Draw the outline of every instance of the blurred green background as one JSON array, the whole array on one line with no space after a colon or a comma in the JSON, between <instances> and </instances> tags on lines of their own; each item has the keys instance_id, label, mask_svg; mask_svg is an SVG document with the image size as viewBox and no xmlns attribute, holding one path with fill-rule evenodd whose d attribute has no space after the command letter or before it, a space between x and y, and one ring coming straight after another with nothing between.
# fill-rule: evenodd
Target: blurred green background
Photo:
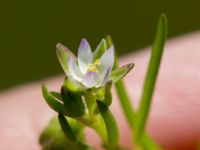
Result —
<instances>
[{"instance_id":1,"label":"blurred green background","mask_svg":"<svg viewBox=\"0 0 200 150\"><path fill-rule=\"evenodd\" d=\"M159 15L163 12L167 15L169 23L169 37L175 36L184 33L200 29L200 0L125 0L121 1L113 0L78 0L9 0L5 1L1 0L0 5L0 16L1 20L0 25L0 66L1 70L0 77L0 89L5 89L20 83L36 80L63 72L56 59L55 50L56 43L61 42L71 49L77 51L79 43L82 37L86 37L94 48L100 40L103 37L108 34L112 35L120 55L146 46L152 43Z\"/></svg>"}]
</instances>

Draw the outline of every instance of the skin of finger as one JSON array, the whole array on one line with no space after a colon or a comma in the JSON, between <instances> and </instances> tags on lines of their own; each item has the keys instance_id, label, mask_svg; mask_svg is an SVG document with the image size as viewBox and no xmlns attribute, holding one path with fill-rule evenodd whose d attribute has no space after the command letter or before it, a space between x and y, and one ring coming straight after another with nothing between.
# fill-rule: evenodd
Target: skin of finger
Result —
<instances>
[{"instance_id":1,"label":"skin of finger","mask_svg":"<svg viewBox=\"0 0 200 150\"><path fill-rule=\"evenodd\" d=\"M196 143L200 136L200 103L199 99L200 93L200 73L199 69L200 59L200 32L195 33L171 40L167 43L156 87L156 91L153 100L153 104L148 121L147 128L148 131L157 142L167 149L173 149L190 150L194 149ZM19 150L26 150L24 149L35 150L40 149L38 142L39 135L42 130L54 113L46 104L43 100L41 92L41 83L44 81L51 90L59 90L59 88L62 84L63 76L59 76L51 79L13 88L9 91L1 92L0 99L0 149ZM146 50L141 52L123 57L120 61L121 65L132 62L135 62L135 67L125 79L126 86L131 98L135 109L138 107L140 94L145 73L147 66L150 53ZM117 119L120 129L120 141L125 147L130 148L131 142L131 136L129 130L117 99L116 94L114 94L113 101L111 108ZM93 131L88 129L87 131L89 143L99 145L100 141Z\"/></svg>"}]
</instances>

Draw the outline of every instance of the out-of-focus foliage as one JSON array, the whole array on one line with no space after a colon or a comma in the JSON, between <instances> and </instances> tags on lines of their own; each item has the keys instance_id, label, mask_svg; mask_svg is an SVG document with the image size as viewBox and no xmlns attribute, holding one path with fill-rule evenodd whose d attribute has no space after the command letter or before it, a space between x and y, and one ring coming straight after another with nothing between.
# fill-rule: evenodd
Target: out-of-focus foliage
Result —
<instances>
[{"instance_id":1,"label":"out-of-focus foliage","mask_svg":"<svg viewBox=\"0 0 200 150\"><path fill-rule=\"evenodd\" d=\"M108 34L112 35L114 41L120 54L146 46L152 43L155 31L155 28L158 16L163 12L167 15L169 22L170 29L169 36L171 37L179 34L196 30L200 28L200 1L194 0L167 0L163 1L157 0L139 0L141 1L131 0L120 1L112 0L107 1L103 0L99 1L89 0L80 1L76 0L59 0L55 1L51 0L16 0L0 1L0 16L1 20L0 27L0 65L1 69L0 78L0 89L6 88L19 83L38 79L61 72L62 70L57 61L55 53L55 47L58 42L68 45L70 49L77 51L77 47L74 45L79 45L79 42L82 37L86 37L92 45L93 50L101 38Z\"/></svg>"}]
</instances>

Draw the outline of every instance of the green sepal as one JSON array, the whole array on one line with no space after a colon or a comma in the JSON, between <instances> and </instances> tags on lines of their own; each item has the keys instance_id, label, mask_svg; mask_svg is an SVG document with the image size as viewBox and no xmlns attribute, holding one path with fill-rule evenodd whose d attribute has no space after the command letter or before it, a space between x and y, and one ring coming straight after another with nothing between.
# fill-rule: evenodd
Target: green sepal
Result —
<instances>
[{"instance_id":1,"label":"green sepal","mask_svg":"<svg viewBox=\"0 0 200 150\"><path fill-rule=\"evenodd\" d=\"M105 87L105 93L103 101L103 103L107 105L108 108L111 104L112 102L112 91L111 93L112 82L108 82Z\"/></svg>"},{"instance_id":2,"label":"green sepal","mask_svg":"<svg viewBox=\"0 0 200 150\"><path fill-rule=\"evenodd\" d=\"M132 63L130 64L128 64L120 68L116 69L111 72L110 79L111 80L115 83L116 82L120 80L128 74L130 70L134 67L134 64Z\"/></svg>"},{"instance_id":3,"label":"green sepal","mask_svg":"<svg viewBox=\"0 0 200 150\"><path fill-rule=\"evenodd\" d=\"M60 102L58 101L56 97L54 97L48 90L47 88L43 83L42 88L43 96L45 100L50 107L57 112L65 114L65 112L64 105Z\"/></svg>"},{"instance_id":4,"label":"green sepal","mask_svg":"<svg viewBox=\"0 0 200 150\"><path fill-rule=\"evenodd\" d=\"M85 107L81 97L79 93L73 93L68 90L65 86L62 86L61 91L61 95L63 100L66 113L67 116L72 117L80 117L84 115L85 113Z\"/></svg>"},{"instance_id":5,"label":"green sepal","mask_svg":"<svg viewBox=\"0 0 200 150\"><path fill-rule=\"evenodd\" d=\"M66 47L60 43L59 42L56 46L56 52L58 60L59 61L62 68L67 75L69 74L68 71L68 65L67 65L68 63L68 59L69 55L75 57L75 55Z\"/></svg>"},{"instance_id":6,"label":"green sepal","mask_svg":"<svg viewBox=\"0 0 200 150\"><path fill-rule=\"evenodd\" d=\"M73 131L68 122L66 118L61 114L58 115L59 122L63 132L68 139L73 142L77 141L77 137L76 136L73 132Z\"/></svg>"},{"instance_id":7,"label":"green sepal","mask_svg":"<svg viewBox=\"0 0 200 150\"><path fill-rule=\"evenodd\" d=\"M97 47L94 53L93 52L93 57L94 59L93 60L99 59L104 53L107 49L107 47L105 39L102 39L98 46Z\"/></svg>"},{"instance_id":8,"label":"green sepal","mask_svg":"<svg viewBox=\"0 0 200 150\"><path fill-rule=\"evenodd\" d=\"M73 92L82 92L86 90L86 88L76 81L68 77L65 77L64 84L68 90L69 90Z\"/></svg>"},{"instance_id":9,"label":"green sepal","mask_svg":"<svg viewBox=\"0 0 200 150\"><path fill-rule=\"evenodd\" d=\"M108 143L106 143L110 145L110 147L116 147L114 146L118 145L119 137L119 133L116 121L115 121L114 117L106 105L102 102L98 100L97 99L97 104L102 117L105 123L107 132L108 139Z\"/></svg>"},{"instance_id":10,"label":"green sepal","mask_svg":"<svg viewBox=\"0 0 200 150\"><path fill-rule=\"evenodd\" d=\"M112 37L109 35L108 35L105 37L107 48L109 48L114 45L113 42Z\"/></svg>"},{"instance_id":11,"label":"green sepal","mask_svg":"<svg viewBox=\"0 0 200 150\"><path fill-rule=\"evenodd\" d=\"M62 99L62 97L60 93L55 91L51 91L50 94L54 96L56 98L58 98L56 99L60 101L63 102Z\"/></svg>"}]
</instances>

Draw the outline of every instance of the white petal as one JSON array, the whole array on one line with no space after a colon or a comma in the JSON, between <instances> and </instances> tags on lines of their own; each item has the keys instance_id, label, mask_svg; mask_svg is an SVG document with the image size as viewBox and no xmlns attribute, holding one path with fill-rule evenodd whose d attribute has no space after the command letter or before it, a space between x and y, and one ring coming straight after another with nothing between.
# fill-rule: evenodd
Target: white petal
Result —
<instances>
[{"instance_id":1,"label":"white petal","mask_svg":"<svg viewBox=\"0 0 200 150\"><path fill-rule=\"evenodd\" d=\"M88 72L84 77L82 83L85 87L90 88L94 87L99 83L99 79L100 79L98 74L94 72Z\"/></svg>"},{"instance_id":2,"label":"white petal","mask_svg":"<svg viewBox=\"0 0 200 150\"><path fill-rule=\"evenodd\" d=\"M93 58L90 46L86 39L82 39L82 40L79 47L78 52L78 62L80 69L83 74L86 73L88 66L88 65L92 63L93 59Z\"/></svg>"},{"instance_id":3,"label":"white petal","mask_svg":"<svg viewBox=\"0 0 200 150\"><path fill-rule=\"evenodd\" d=\"M69 56L68 63L69 72L73 79L77 80L77 81L81 82L81 81L83 77L82 73L81 72L74 59L72 56Z\"/></svg>"},{"instance_id":4,"label":"white petal","mask_svg":"<svg viewBox=\"0 0 200 150\"><path fill-rule=\"evenodd\" d=\"M111 47L104 53L100 59L101 65L99 67L99 71L101 75L102 76L104 77L106 73L106 72L110 67L111 69L111 71L114 63L114 48L113 46Z\"/></svg>"}]
</instances>

